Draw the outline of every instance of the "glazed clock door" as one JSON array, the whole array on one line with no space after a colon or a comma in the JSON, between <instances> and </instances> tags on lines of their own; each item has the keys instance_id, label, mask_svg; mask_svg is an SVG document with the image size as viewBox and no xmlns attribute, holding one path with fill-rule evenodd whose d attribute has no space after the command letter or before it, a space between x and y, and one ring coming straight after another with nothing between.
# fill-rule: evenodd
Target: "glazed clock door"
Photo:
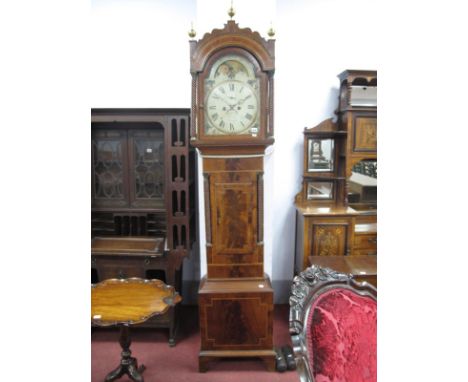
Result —
<instances>
[{"instance_id":1,"label":"glazed clock door","mask_svg":"<svg viewBox=\"0 0 468 382\"><path fill-rule=\"evenodd\" d=\"M203 87L204 95L204 132L205 136L228 135L247 135L256 136L259 131L261 102L260 91L260 79L257 77L254 64L241 54L224 54L212 64L208 74L204 81Z\"/></svg>"}]
</instances>

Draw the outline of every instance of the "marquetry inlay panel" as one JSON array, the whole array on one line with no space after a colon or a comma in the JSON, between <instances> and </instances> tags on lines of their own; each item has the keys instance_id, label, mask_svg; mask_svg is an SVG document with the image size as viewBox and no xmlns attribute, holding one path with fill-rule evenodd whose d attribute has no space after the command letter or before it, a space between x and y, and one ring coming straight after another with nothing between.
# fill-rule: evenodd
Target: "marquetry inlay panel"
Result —
<instances>
[{"instance_id":1,"label":"marquetry inlay panel","mask_svg":"<svg viewBox=\"0 0 468 382\"><path fill-rule=\"evenodd\" d=\"M355 117L355 134L354 151L377 151L377 118L373 117Z\"/></svg>"},{"instance_id":2,"label":"marquetry inlay panel","mask_svg":"<svg viewBox=\"0 0 468 382\"><path fill-rule=\"evenodd\" d=\"M336 256L345 255L347 227L346 225L325 224L321 225L313 225L313 238L312 255L319 256Z\"/></svg>"}]
</instances>

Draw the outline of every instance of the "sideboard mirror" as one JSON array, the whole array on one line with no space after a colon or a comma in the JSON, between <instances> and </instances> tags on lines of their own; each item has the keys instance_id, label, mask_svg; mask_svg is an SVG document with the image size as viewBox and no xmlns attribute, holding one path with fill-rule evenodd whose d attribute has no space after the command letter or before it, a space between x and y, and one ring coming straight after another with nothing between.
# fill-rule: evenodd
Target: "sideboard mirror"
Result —
<instances>
[{"instance_id":1,"label":"sideboard mirror","mask_svg":"<svg viewBox=\"0 0 468 382\"><path fill-rule=\"evenodd\" d=\"M358 210L375 210L377 207L377 160L362 160L353 166L351 177L348 180L348 200L351 207Z\"/></svg>"},{"instance_id":2,"label":"sideboard mirror","mask_svg":"<svg viewBox=\"0 0 468 382\"><path fill-rule=\"evenodd\" d=\"M315 181L311 180L307 182L307 200L329 200L333 199L333 181L323 181L319 180Z\"/></svg>"},{"instance_id":3,"label":"sideboard mirror","mask_svg":"<svg viewBox=\"0 0 468 382\"><path fill-rule=\"evenodd\" d=\"M334 172L334 139L327 138L325 139L323 138L309 137L307 143L307 172Z\"/></svg>"}]
</instances>

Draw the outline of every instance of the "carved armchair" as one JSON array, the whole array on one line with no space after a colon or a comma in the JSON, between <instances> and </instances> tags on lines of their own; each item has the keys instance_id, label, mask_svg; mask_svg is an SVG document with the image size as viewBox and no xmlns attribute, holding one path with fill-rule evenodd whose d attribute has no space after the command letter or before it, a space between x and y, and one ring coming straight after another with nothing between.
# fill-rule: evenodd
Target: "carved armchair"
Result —
<instances>
[{"instance_id":1,"label":"carved armchair","mask_svg":"<svg viewBox=\"0 0 468 382\"><path fill-rule=\"evenodd\" d=\"M377 382L377 357L376 352L377 330L377 289L366 282L359 283L350 275L342 274L327 268L312 265L294 278L290 299L290 313L289 326L297 367L301 382Z\"/></svg>"}]
</instances>

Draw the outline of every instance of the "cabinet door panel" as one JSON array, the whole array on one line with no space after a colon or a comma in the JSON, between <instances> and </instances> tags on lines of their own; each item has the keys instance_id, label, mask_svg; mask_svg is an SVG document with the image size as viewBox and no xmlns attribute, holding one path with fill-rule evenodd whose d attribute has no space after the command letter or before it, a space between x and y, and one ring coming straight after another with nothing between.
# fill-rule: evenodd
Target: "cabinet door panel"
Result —
<instances>
[{"instance_id":1,"label":"cabinet door panel","mask_svg":"<svg viewBox=\"0 0 468 382\"><path fill-rule=\"evenodd\" d=\"M164 139L164 133L162 129L160 130L150 129L152 130L133 130L129 131L129 148L130 152L129 159L130 167L129 171L130 205L136 207L163 208L164 204Z\"/></svg>"},{"instance_id":2,"label":"cabinet door panel","mask_svg":"<svg viewBox=\"0 0 468 382\"><path fill-rule=\"evenodd\" d=\"M272 334L272 323L273 293L265 294L258 294L252 293L248 295L244 294L229 294L200 296L200 302L201 332L203 350L223 350L262 349L273 347Z\"/></svg>"},{"instance_id":3,"label":"cabinet door panel","mask_svg":"<svg viewBox=\"0 0 468 382\"><path fill-rule=\"evenodd\" d=\"M313 242L312 249L312 255L317 256L342 256L346 255L347 231L349 226L342 224L317 224L313 226L312 238Z\"/></svg>"},{"instance_id":4,"label":"cabinet door panel","mask_svg":"<svg viewBox=\"0 0 468 382\"><path fill-rule=\"evenodd\" d=\"M92 164L93 168L92 185L93 207L124 207L128 206L128 192L127 137L126 131L110 130L97 130L92 132Z\"/></svg>"},{"instance_id":5,"label":"cabinet door panel","mask_svg":"<svg viewBox=\"0 0 468 382\"><path fill-rule=\"evenodd\" d=\"M363 152L367 151L372 152L377 152L377 118L359 114L355 116L353 123L354 123L354 146L353 150L356 152Z\"/></svg>"}]
</instances>

